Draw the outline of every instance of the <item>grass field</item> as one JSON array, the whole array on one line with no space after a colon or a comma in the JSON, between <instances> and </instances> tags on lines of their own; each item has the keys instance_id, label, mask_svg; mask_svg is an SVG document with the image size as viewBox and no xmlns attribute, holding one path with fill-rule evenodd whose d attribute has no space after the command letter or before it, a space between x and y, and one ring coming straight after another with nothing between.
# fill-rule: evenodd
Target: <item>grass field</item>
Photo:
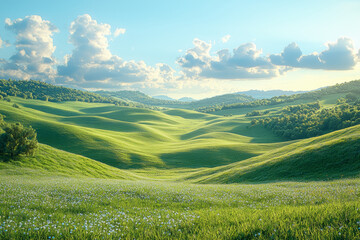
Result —
<instances>
[{"instance_id":1,"label":"grass field","mask_svg":"<svg viewBox=\"0 0 360 240\"><path fill-rule=\"evenodd\" d=\"M356 239L360 238L360 193L359 180L344 180L329 182L289 183L285 182L281 183L246 185L197 185L182 183L91 179L81 179L53 177L30 177L2 176L0 186L0 206L1 212L0 239L7 239Z\"/></svg>"},{"instance_id":2,"label":"grass field","mask_svg":"<svg viewBox=\"0 0 360 240\"><path fill-rule=\"evenodd\" d=\"M258 126L250 127L251 117L244 117L245 111L232 116L204 114L188 110L172 109L161 111L116 106L108 104L75 102L55 103L11 97L11 102L0 101L0 114L6 115L6 120L31 125L37 130L40 144L34 157L25 157L0 163L0 239L360 239L360 125L316 137L302 140L287 141ZM321 104L326 107L334 105L338 96L321 99ZM269 114L277 114L281 106L268 106ZM14 108L12 103L17 103L21 108Z\"/></svg>"}]
</instances>

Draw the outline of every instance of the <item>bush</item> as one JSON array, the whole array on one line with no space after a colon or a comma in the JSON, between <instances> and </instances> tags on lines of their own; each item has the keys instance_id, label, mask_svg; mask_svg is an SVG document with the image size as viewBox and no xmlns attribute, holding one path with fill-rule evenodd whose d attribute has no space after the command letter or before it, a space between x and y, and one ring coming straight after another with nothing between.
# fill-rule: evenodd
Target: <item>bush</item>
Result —
<instances>
[{"instance_id":1,"label":"bush","mask_svg":"<svg viewBox=\"0 0 360 240\"><path fill-rule=\"evenodd\" d=\"M25 155L30 156L34 155L36 149L38 144L36 131L30 127L28 128L19 123L15 123L11 124L3 123L3 132L0 136L0 154L11 157L12 158L19 155Z\"/></svg>"},{"instance_id":2,"label":"bush","mask_svg":"<svg viewBox=\"0 0 360 240\"><path fill-rule=\"evenodd\" d=\"M18 104L14 103L13 106L15 108L20 108L20 106Z\"/></svg>"}]
</instances>

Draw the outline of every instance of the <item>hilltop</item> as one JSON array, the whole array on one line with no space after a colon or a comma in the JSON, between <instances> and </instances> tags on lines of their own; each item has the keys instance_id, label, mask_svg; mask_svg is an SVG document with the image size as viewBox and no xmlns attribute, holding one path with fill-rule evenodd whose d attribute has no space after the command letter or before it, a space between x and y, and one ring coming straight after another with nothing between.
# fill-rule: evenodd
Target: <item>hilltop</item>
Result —
<instances>
[{"instance_id":1,"label":"hilltop","mask_svg":"<svg viewBox=\"0 0 360 240\"><path fill-rule=\"evenodd\" d=\"M245 91L237 92L237 94L242 94L250 96L256 99L265 99L280 96L282 96L287 95L285 96L303 93L308 92L306 91L293 91L275 90L247 90L249 91Z\"/></svg>"}]
</instances>

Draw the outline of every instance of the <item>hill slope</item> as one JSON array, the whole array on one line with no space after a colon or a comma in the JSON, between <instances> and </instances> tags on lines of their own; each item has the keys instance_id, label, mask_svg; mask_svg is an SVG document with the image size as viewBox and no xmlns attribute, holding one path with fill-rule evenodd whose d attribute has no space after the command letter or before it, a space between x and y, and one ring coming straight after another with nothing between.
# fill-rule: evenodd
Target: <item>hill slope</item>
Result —
<instances>
[{"instance_id":1,"label":"hill slope","mask_svg":"<svg viewBox=\"0 0 360 240\"><path fill-rule=\"evenodd\" d=\"M227 183L250 182L284 181L325 180L360 176L360 125L337 131L318 137L311 138L299 141L256 157L225 166L219 167L198 172L186 178L188 180L204 183Z\"/></svg>"},{"instance_id":2,"label":"hill slope","mask_svg":"<svg viewBox=\"0 0 360 240\"><path fill-rule=\"evenodd\" d=\"M54 103L13 97L11 102L2 101L0 107L0 113L6 116L7 121L20 122L26 125L30 125L37 130L39 142L47 144L58 149L82 155L118 168L142 168L147 167L170 168L192 168L211 167L223 165L253 157L275 148L288 144L281 138L277 137L270 131L248 129L250 120L241 118L217 116L201 113L189 110L176 109L168 110L162 112L145 109L115 106L110 104L96 103L70 102ZM13 103L19 104L20 108L14 108Z\"/></svg>"},{"instance_id":3,"label":"hill slope","mask_svg":"<svg viewBox=\"0 0 360 240\"><path fill-rule=\"evenodd\" d=\"M350 93L352 94L359 95L360 93L360 80L353 80L355 81L346 82L341 84L337 84L333 86L326 87L319 90L285 96L279 96L273 97L269 99L263 99L257 100L250 102L242 102L215 106L211 106L201 107L196 110L203 112L215 112L218 114L229 114L227 113L236 114L242 114L243 111L247 111L258 110L264 108L268 108L268 106L277 106L282 105L282 107L287 105L305 103L313 102L319 100L325 100L331 96L335 96L340 97Z\"/></svg>"},{"instance_id":4,"label":"hill slope","mask_svg":"<svg viewBox=\"0 0 360 240\"><path fill-rule=\"evenodd\" d=\"M237 92L237 94L244 94L252 97L256 99L263 99L275 97L277 96L290 95L296 94L305 93L305 91L293 91L275 90L266 90L268 91L260 90L249 90L247 91Z\"/></svg>"},{"instance_id":5,"label":"hill slope","mask_svg":"<svg viewBox=\"0 0 360 240\"><path fill-rule=\"evenodd\" d=\"M120 179L137 179L138 177L131 173L107 165L82 156L59 150L43 144L39 144L39 148L34 157L30 157L20 156L17 160L13 160L9 162L4 162L0 161L0 175L11 175L16 174L37 175L56 176L54 175L77 177L109 178Z\"/></svg>"}]
</instances>

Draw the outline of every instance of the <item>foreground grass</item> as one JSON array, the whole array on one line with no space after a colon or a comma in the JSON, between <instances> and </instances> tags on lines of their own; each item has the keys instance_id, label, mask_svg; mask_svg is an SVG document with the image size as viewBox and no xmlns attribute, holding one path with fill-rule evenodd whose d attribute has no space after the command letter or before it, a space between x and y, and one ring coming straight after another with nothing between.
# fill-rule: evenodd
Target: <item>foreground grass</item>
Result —
<instances>
[{"instance_id":1,"label":"foreground grass","mask_svg":"<svg viewBox=\"0 0 360 240\"><path fill-rule=\"evenodd\" d=\"M165 182L134 181L54 177L14 176L0 176L0 239L202 239L360 239L360 180L340 180L331 182L281 183L246 185L201 185Z\"/></svg>"}]
</instances>

